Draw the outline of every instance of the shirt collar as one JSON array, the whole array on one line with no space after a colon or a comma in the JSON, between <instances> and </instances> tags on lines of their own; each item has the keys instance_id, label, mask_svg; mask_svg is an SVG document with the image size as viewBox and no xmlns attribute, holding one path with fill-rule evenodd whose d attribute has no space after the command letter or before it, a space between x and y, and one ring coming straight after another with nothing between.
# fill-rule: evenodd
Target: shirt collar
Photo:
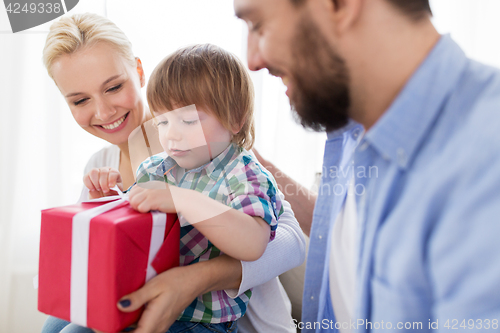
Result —
<instances>
[{"instance_id":1,"label":"shirt collar","mask_svg":"<svg viewBox=\"0 0 500 333\"><path fill-rule=\"evenodd\" d=\"M458 83L460 77L465 69L467 59L464 53L449 35L443 35L420 66L414 73L390 107L366 134L365 138L381 153L384 158L396 161L402 169L406 169L413 159L415 154L443 108L444 103L451 94Z\"/></svg>"},{"instance_id":2,"label":"shirt collar","mask_svg":"<svg viewBox=\"0 0 500 333\"><path fill-rule=\"evenodd\" d=\"M204 169L208 176L214 180L217 180L224 169L234 157L240 153L241 149L237 144L231 143L225 150L211 161L197 168L189 170L186 170L186 173L196 173L200 172ZM174 159L165 153L165 158L157 169L156 174L162 177L166 172L171 172L178 166Z\"/></svg>"},{"instance_id":3,"label":"shirt collar","mask_svg":"<svg viewBox=\"0 0 500 333\"><path fill-rule=\"evenodd\" d=\"M358 123L351 119L350 118L348 122L346 125L339 129L330 131L330 132L325 133L327 134L327 141L329 141L345 137L345 134L351 134L356 141L363 133L363 127Z\"/></svg>"}]
</instances>

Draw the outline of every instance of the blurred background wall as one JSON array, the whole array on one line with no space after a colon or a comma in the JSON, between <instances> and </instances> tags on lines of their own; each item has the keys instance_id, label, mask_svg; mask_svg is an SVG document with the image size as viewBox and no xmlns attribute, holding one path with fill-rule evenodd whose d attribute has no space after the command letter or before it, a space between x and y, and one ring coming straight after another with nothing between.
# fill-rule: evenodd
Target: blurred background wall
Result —
<instances>
[{"instance_id":1,"label":"blurred background wall","mask_svg":"<svg viewBox=\"0 0 500 333\"><path fill-rule=\"evenodd\" d=\"M78 198L82 185L83 169L89 157L108 143L90 136L77 125L56 86L48 76L42 64L42 50L50 23L12 35L5 8L0 4L0 233L0 333L16 333L39 332L45 316L37 311L36 296L32 281L37 272L40 218L40 210L74 203ZM82 0L69 14L88 11L107 16L123 30L132 42L135 54L141 58L148 78L155 65L166 55L180 47L195 43L214 43L236 54L245 62L246 54L246 26L234 16L231 0ZM321 171L325 134L307 132L294 122L282 80L269 76L265 70L252 74L256 90L256 115L257 135L256 146L263 156L271 160L284 171L306 186L311 188L316 173ZM496 18L500 12L500 0L431 0L435 23L440 33L450 33L470 57L500 68L500 21Z\"/></svg>"}]
</instances>

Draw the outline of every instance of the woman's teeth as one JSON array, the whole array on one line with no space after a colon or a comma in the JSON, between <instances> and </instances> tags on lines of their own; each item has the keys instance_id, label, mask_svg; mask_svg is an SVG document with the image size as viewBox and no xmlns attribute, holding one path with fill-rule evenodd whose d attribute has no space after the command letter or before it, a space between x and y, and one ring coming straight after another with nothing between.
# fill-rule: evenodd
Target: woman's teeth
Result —
<instances>
[{"instance_id":1,"label":"woman's teeth","mask_svg":"<svg viewBox=\"0 0 500 333\"><path fill-rule=\"evenodd\" d=\"M113 124L107 125L100 125L104 128L109 130L117 127L122 124L126 117L126 115L123 116L123 117L119 119L115 122Z\"/></svg>"}]
</instances>

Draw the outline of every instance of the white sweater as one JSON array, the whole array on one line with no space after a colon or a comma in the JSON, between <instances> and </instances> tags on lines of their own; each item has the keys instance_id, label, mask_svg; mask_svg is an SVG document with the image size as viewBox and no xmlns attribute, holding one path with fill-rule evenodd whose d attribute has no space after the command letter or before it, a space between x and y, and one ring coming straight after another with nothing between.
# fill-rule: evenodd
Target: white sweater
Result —
<instances>
[{"instance_id":1,"label":"white sweater","mask_svg":"<svg viewBox=\"0 0 500 333\"><path fill-rule=\"evenodd\" d=\"M284 208L284 212L280 217L275 239L269 243L265 252L261 258L256 261L250 262L242 261L242 281L238 290L225 290L230 297L235 297L253 287L253 291L246 314L238 322L238 331L242 333L256 332L261 333L296 333L292 323L290 301L277 276L301 264L305 258L305 240L299 225L293 214L290 204L284 199L283 194L279 192ZM119 168L120 151L117 146L112 145L97 152L91 157L85 168L84 174L88 173L92 168L106 167ZM88 196L88 190L84 187L79 201L87 200Z\"/></svg>"}]
</instances>

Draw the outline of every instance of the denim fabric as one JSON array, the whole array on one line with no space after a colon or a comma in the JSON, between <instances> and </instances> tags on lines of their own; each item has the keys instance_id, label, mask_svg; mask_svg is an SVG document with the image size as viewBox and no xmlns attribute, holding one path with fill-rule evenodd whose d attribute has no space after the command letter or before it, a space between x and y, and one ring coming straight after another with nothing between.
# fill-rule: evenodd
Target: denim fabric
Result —
<instances>
[{"instance_id":1,"label":"denim fabric","mask_svg":"<svg viewBox=\"0 0 500 333\"><path fill-rule=\"evenodd\" d=\"M223 323L213 324L206 323L190 322L176 321L170 328L166 333L182 333L186 332L197 333L214 333L212 332L221 333L237 333L237 321Z\"/></svg>"},{"instance_id":2,"label":"denim fabric","mask_svg":"<svg viewBox=\"0 0 500 333\"><path fill-rule=\"evenodd\" d=\"M41 333L94 333L94 331L88 328L80 326L58 318L50 316L47 319L42 329Z\"/></svg>"},{"instance_id":3,"label":"denim fabric","mask_svg":"<svg viewBox=\"0 0 500 333\"><path fill-rule=\"evenodd\" d=\"M71 323L69 323L69 322L55 317L49 316L43 325L41 333L58 333L64 328Z\"/></svg>"},{"instance_id":4,"label":"denim fabric","mask_svg":"<svg viewBox=\"0 0 500 333\"><path fill-rule=\"evenodd\" d=\"M200 333L237 333L237 323L236 321L224 323L214 324L190 322L186 322L176 321L166 333L181 333L185 332ZM94 333L91 329L70 323L67 321L54 317L50 316L44 324L41 333ZM125 329L124 332L129 331L129 329Z\"/></svg>"},{"instance_id":5,"label":"denim fabric","mask_svg":"<svg viewBox=\"0 0 500 333\"><path fill-rule=\"evenodd\" d=\"M65 327L60 333L94 333L94 331L86 327L84 327L71 323Z\"/></svg>"}]
</instances>

